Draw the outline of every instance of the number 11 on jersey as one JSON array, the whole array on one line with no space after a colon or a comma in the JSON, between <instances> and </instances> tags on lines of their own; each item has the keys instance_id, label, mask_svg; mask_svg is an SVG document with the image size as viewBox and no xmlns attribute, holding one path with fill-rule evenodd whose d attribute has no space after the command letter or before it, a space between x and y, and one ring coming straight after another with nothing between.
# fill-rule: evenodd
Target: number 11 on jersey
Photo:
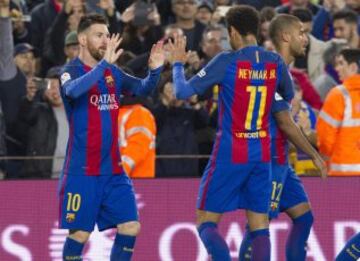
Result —
<instances>
[{"instance_id":1,"label":"number 11 on jersey","mask_svg":"<svg viewBox=\"0 0 360 261\"><path fill-rule=\"evenodd\" d=\"M246 117L245 128L247 130L252 130L252 126L251 125L253 118L256 100L257 100L257 96L260 95L260 102L258 115L256 121L256 130L260 130L262 126L262 120L264 115L266 103L267 93L267 87L265 86L253 86L251 85L246 87L246 91L249 92L250 96L249 99L249 103Z\"/></svg>"}]
</instances>

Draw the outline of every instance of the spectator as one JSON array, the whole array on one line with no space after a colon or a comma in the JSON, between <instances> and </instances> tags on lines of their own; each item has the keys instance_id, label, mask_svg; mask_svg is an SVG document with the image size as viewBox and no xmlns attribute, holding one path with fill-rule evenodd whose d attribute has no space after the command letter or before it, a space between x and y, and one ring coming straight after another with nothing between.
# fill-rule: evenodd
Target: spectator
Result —
<instances>
[{"instance_id":1,"label":"spectator","mask_svg":"<svg viewBox=\"0 0 360 261\"><path fill-rule=\"evenodd\" d=\"M52 178L58 178L60 174L63 167L64 160L64 156L66 153L66 148L69 132L69 130L67 122L65 109L63 103L59 104L53 104L52 108L54 112L55 117L57 124L57 130L56 145L54 153L55 158L54 158L52 166ZM56 90L60 88L59 83L60 75L62 67L53 67L48 71L46 76L49 82L49 89L54 90L53 95L57 96Z\"/></svg>"},{"instance_id":2,"label":"spectator","mask_svg":"<svg viewBox=\"0 0 360 261\"><path fill-rule=\"evenodd\" d=\"M30 21L26 20L31 17L25 16L21 9L16 5L10 5L11 10L12 24L13 31L14 43L15 45L19 43L29 43L31 40L31 36Z\"/></svg>"},{"instance_id":3,"label":"spectator","mask_svg":"<svg viewBox=\"0 0 360 261\"><path fill-rule=\"evenodd\" d=\"M345 39L350 47L353 48L360 48L360 39L358 31L358 16L356 12L349 10L342 10L340 11L335 13L333 17L333 22L334 32L335 38Z\"/></svg>"},{"instance_id":4,"label":"spectator","mask_svg":"<svg viewBox=\"0 0 360 261\"><path fill-rule=\"evenodd\" d=\"M319 151L328 158L329 170L329 175L345 176L360 175L360 105L360 49L343 49L336 58L336 69L343 84L337 86L331 90L325 100L324 105L320 113L317 127Z\"/></svg>"},{"instance_id":5,"label":"spectator","mask_svg":"<svg viewBox=\"0 0 360 261\"><path fill-rule=\"evenodd\" d=\"M355 11L358 14L360 14L360 2L357 0L345 0L345 4L346 4L345 8L347 8L347 9Z\"/></svg>"},{"instance_id":6,"label":"spectator","mask_svg":"<svg viewBox=\"0 0 360 261\"><path fill-rule=\"evenodd\" d=\"M279 6L275 9L278 13L282 13L291 14L294 10L299 9L306 9L310 11L312 15L316 15L317 13L322 7L318 5L312 3L308 0L289 0L289 2L281 6Z\"/></svg>"},{"instance_id":7,"label":"spectator","mask_svg":"<svg viewBox=\"0 0 360 261\"><path fill-rule=\"evenodd\" d=\"M329 91L335 86L341 82L335 69L335 59L342 49L347 48L347 44L345 40L337 41L333 40L326 50L324 51L323 58L325 65L325 70L322 75L319 76L313 83L320 96L323 102Z\"/></svg>"},{"instance_id":8,"label":"spectator","mask_svg":"<svg viewBox=\"0 0 360 261\"><path fill-rule=\"evenodd\" d=\"M311 106L303 100L303 91L298 84L294 84L295 90L295 95L292 101L292 114L295 120L307 138L310 143L315 147L317 137L315 127L317 118L315 112ZM295 172L299 175L316 175L318 172L317 168L313 165L312 159L303 152L299 150L294 147L290 147L290 161L294 168Z\"/></svg>"},{"instance_id":9,"label":"spectator","mask_svg":"<svg viewBox=\"0 0 360 261\"><path fill-rule=\"evenodd\" d=\"M54 19L61 10L63 5L63 0L45 0L44 2L38 5L32 10L31 15L31 25L32 39L31 43L36 49L39 55L43 53L43 46L45 34L54 21ZM70 1L72 0L65 0Z\"/></svg>"},{"instance_id":10,"label":"spectator","mask_svg":"<svg viewBox=\"0 0 360 261\"><path fill-rule=\"evenodd\" d=\"M145 77L147 73L148 68L147 67L147 62L149 58L149 52L146 52L142 54L137 56L126 64L126 68L127 67L133 71L136 76L141 77ZM172 24L165 27L163 40L164 38L164 50L168 49L167 48L168 42L169 40L174 39L173 38L175 34L183 36L183 30L175 24ZM169 66L168 65L167 61L165 61L165 67Z\"/></svg>"},{"instance_id":11,"label":"spectator","mask_svg":"<svg viewBox=\"0 0 360 261\"><path fill-rule=\"evenodd\" d=\"M214 24L214 26L210 26L208 27L204 30L201 42L201 49L203 56L201 63L202 67L206 65L211 59L224 50L223 42L227 40L227 36L225 32L224 31L225 28L219 25L215 26Z\"/></svg>"},{"instance_id":12,"label":"spectator","mask_svg":"<svg viewBox=\"0 0 360 261\"><path fill-rule=\"evenodd\" d=\"M68 32L75 31L77 27L82 16L84 16L86 12L84 3L80 0L72 1L66 1L64 7L56 16L55 20L49 28L46 34L44 41L44 52L42 62L42 75L50 69L51 67L65 64L66 58L64 47L65 46L64 41Z\"/></svg>"},{"instance_id":13,"label":"spectator","mask_svg":"<svg viewBox=\"0 0 360 261\"><path fill-rule=\"evenodd\" d=\"M132 178L155 178L155 149L156 127L155 119L150 111L142 105L145 103L144 98L134 97L124 97L121 102L118 119L119 127L119 139L120 153L125 171Z\"/></svg>"},{"instance_id":14,"label":"spectator","mask_svg":"<svg viewBox=\"0 0 360 261\"><path fill-rule=\"evenodd\" d=\"M261 10L260 15L260 21L261 25L260 25L259 44L262 45L267 40L269 40L269 29L270 21L275 17L276 13L274 8L272 7L265 7Z\"/></svg>"},{"instance_id":15,"label":"spectator","mask_svg":"<svg viewBox=\"0 0 360 261\"><path fill-rule=\"evenodd\" d=\"M250 5L254 7L258 10L262 10L263 8L270 7L276 7L280 5L285 1L277 0L233 0L233 3L236 4L246 5Z\"/></svg>"},{"instance_id":16,"label":"spectator","mask_svg":"<svg viewBox=\"0 0 360 261\"><path fill-rule=\"evenodd\" d=\"M214 11L214 9L213 4L208 1L204 0L206 1L200 2L202 3L198 5L196 16L197 21L198 21L205 25L209 25L211 21L212 15Z\"/></svg>"},{"instance_id":17,"label":"spectator","mask_svg":"<svg viewBox=\"0 0 360 261\"><path fill-rule=\"evenodd\" d=\"M65 42L64 53L66 57L66 62L67 62L73 59L79 55L79 44L76 31L72 31L67 34L65 38Z\"/></svg>"},{"instance_id":18,"label":"spectator","mask_svg":"<svg viewBox=\"0 0 360 261\"><path fill-rule=\"evenodd\" d=\"M156 149L158 155L198 155L198 146L196 140L195 130L206 126L208 122L208 116L205 110L201 108L200 104L195 102L190 104L180 100L176 100L173 94L172 81L165 81L165 83L160 89L160 99L159 103L155 108L153 112L155 117L158 131ZM156 168L156 177L165 177L198 176L198 159L183 159L161 159L157 161Z\"/></svg>"},{"instance_id":19,"label":"spectator","mask_svg":"<svg viewBox=\"0 0 360 261\"><path fill-rule=\"evenodd\" d=\"M329 42L324 42L317 39L310 34L312 30L312 15L310 11L306 9L296 9L291 13L295 16L299 18L302 23L303 21L305 31L307 35L308 39L308 44L306 48L306 55L303 57L297 57L294 64L294 67L304 70L308 75L312 82L316 80L324 71L325 65L323 59L322 59L324 51L330 44Z\"/></svg>"},{"instance_id":20,"label":"spectator","mask_svg":"<svg viewBox=\"0 0 360 261\"><path fill-rule=\"evenodd\" d=\"M23 148L18 140L13 137L15 132L14 125L18 112L22 97L26 95L26 84L27 78L33 75L35 70L34 53L33 55L34 48L30 45L25 43L19 44L14 48L12 34L12 27L10 17L9 1L5 0L0 7L0 92L0 101L1 103L5 121L7 138L6 143L8 156L19 156L24 154ZM19 173L22 163L19 161L7 161L7 177L16 177Z\"/></svg>"},{"instance_id":21,"label":"spectator","mask_svg":"<svg viewBox=\"0 0 360 261\"><path fill-rule=\"evenodd\" d=\"M20 106L18 117L16 125L18 129L18 139L22 139L22 142L25 148L25 156L54 156L55 148L56 148L57 130L58 126L53 107L57 107L62 105L62 101L60 96L59 85L58 81L51 82L35 78L29 78L27 82L27 93ZM21 174L22 177L27 178L50 178L52 173L52 159L42 160L25 160Z\"/></svg>"},{"instance_id":22,"label":"spectator","mask_svg":"<svg viewBox=\"0 0 360 261\"><path fill-rule=\"evenodd\" d=\"M335 12L339 11L344 8L345 4L343 1L331 0L325 0L323 3L323 9L322 7L314 18L313 22L314 26L313 25L312 35L318 39L324 41L330 40L333 36L334 34L333 30L332 17Z\"/></svg>"},{"instance_id":23,"label":"spectator","mask_svg":"<svg viewBox=\"0 0 360 261\"><path fill-rule=\"evenodd\" d=\"M174 12L176 19L176 25L183 30L184 34L187 38L187 50L198 51L200 50L200 45L202 34L206 26L196 20L197 4L197 0L171 0L172 6L172 11Z\"/></svg>"},{"instance_id":24,"label":"spectator","mask_svg":"<svg viewBox=\"0 0 360 261\"><path fill-rule=\"evenodd\" d=\"M304 72L295 68L290 68L290 72L294 80L299 86L302 92L301 96L303 101L305 102L318 112L321 109L322 105L322 101L320 96L312 82L310 80L307 74Z\"/></svg>"},{"instance_id":25,"label":"spectator","mask_svg":"<svg viewBox=\"0 0 360 261\"><path fill-rule=\"evenodd\" d=\"M124 24L124 28L122 37L124 41L121 43L121 47L126 50L138 55L148 52L150 52L152 45L162 38L163 33L162 28L160 22L160 16L155 5L152 5L151 11L145 11L144 15L148 17L144 18L140 18L136 15L137 13L137 8L142 8L137 5L141 2L136 2L124 11L121 17Z\"/></svg>"}]
</instances>

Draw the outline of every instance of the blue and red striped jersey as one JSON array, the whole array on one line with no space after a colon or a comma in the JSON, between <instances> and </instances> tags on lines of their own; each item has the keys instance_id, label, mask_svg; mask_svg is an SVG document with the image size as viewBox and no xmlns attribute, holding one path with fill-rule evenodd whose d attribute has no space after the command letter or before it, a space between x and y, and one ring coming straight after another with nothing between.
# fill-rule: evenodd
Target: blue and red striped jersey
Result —
<instances>
[{"instance_id":1,"label":"blue and red striped jersey","mask_svg":"<svg viewBox=\"0 0 360 261\"><path fill-rule=\"evenodd\" d=\"M63 175L87 175L91 176L121 174L124 172L121 166L121 158L119 154L118 143L118 126L117 121L118 115L120 94L125 92L136 95L145 95L150 93L156 86L160 76L161 67L155 70L150 71L149 75L144 79L133 77L125 73L117 67L108 63L104 60L100 61L94 68L85 65L78 57L64 66L61 76L61 94L64 104L69 124L69 137L63 170Z\"/></svg>"},{"instance_id":2,"label":"blue and red striped jersey","mask_svg":"<svg viewBox=\"0 0 360 261\"><path fill-rule=\"evenodd\" d=\"M175 95L180 98L185 98L195 93L200 94L204 93L206 89L217 84L219 85L219 109L218 129L211 159L219 162L230 163L269 162L271 158L271 149L270 116L272 112L282 110L284 105L287 109L287 103L275 102L276 101L292 99L293 95L292 83L286 66L278 54L269 52L258 46L250 46L236 51L224 52L215 57L212 61L195 76L188 81L184 80L182 71L183 67L181 63L174 64L173 76L175 85Z\"/></svg>"}]
</instances>

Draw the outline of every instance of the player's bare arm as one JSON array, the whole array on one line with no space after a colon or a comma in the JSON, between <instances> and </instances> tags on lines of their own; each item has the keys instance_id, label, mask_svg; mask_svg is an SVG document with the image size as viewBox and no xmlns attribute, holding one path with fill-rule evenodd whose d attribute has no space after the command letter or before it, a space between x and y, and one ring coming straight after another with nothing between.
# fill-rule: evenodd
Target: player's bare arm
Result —
<instances>
[{"instance_id":1,"label":"player's bare arm","mask_svg":"<svg viewBox=\"0 0 360 261\"><path fill-rule=\"evenodd\" d=\"M319 154L308 141L300 129L296 124L291 116L290 112L286 110L287 111L282 111L274 114L279 128L285 133L287 137L296 147L304 152L312 158L313 162L320 172L320 176L323 178L327 178L327 170L325 162Z\"/></svg>"}]
</instances>

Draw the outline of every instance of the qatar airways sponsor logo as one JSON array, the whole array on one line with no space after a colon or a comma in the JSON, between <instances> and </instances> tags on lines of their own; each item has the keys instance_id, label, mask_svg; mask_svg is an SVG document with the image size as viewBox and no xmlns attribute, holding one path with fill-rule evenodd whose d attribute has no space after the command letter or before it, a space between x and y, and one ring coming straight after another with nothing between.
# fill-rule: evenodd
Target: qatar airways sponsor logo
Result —
<instances>
[{"instance_id":1,"label":"qatar airways sponsor logo","mask_svg":"<svg viewBox=\"0 0 360 261\"><path fill-rule=\"evenodd\" d=\"M94 94L90 96L90 103L95 106L96 106L99 111L104 111L115 110L119 109L119 107L115 94L104 94L96 95L98 94Z\"/></svg>"},{"instance_id":2,"label":"qatar airways sponsor logo","mask_svg":"<svg viewBox=\"0 0 360 261\"><path fill-rule=\"evenodd\" d=\"M54 221L54 226L50 229L48 237L48 245L43 249L48 251L41 254L43 259L39 259L39 253L36 255L31 251L35 244L27 242L43 242L43 239L39 238L39 228L28 224L9 224L0 229L0 260L9 260L32 261L41 260L62 261L62 249L68 233L67 230L61 230L57 228L57 223ZM200 240L195 224L188 222L176 222L162 228L158 238L153 240L158 240L158 248L148 260L158 260L165 261L186 260L181 258L178 251L174 251L179 243L178 238L178 234L188 233L189 237L194 237L196 243L188 246L195 249L195 255L192 260L201 261L208 261L208 256L206 250ZM315 261L323 261L332 260L339 252L349 238L349 234L355 234L360 232L360 222L357 220L349 220L347 221L338 221L334 222L332 231L329 231L329 238L324 242L320 240L317 229L312 229L310 235L307 246L307 259ZM109 260L111 249L116 230L107 230L100 233L96 228L90 238L84 251L84 260L90 261L105 260ZM279 251L279 244L286 240L285 232L291 228L290 222L282 221L275 221L270 224L271 254L271 261L283 260L284 253ZM231 222L225 226L225 230L222 234L230 249L230 254L233 259L237 259L240 244L244 236L244 229L238 222ZM332 252L325 252L330 247L325 245L330 243ZM34 253L40 249L34 250Z\"/></svg>"}]
</instances>

